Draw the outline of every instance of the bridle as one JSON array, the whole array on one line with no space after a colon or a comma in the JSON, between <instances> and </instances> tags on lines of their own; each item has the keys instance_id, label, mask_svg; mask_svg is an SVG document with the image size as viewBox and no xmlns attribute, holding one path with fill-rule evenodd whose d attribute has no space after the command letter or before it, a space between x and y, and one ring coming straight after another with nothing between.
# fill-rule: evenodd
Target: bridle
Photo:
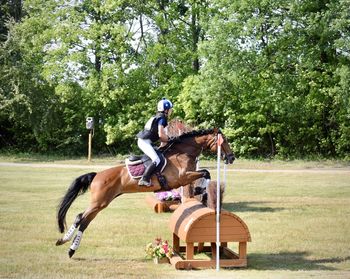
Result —
<instances>
[{"instance_id":1,"label":"bridle","mask_svg":"<svg viewBox=\"0 0 350 279\"><path fill-rule=\"evenodd\" d=\"M220 133L227 145L227 142L225 136L219 131L218 130L215 134L214 139L212 140L207 141L205 145L201 144L198 147L198 144L194 144L189 141L181 141L182 144L191 146L196 148L201 149L199 153L200 153L205 149L214 150L214 147L215 149L217 144L219 135ZM225 147L225 145L222 145L222 157L226 164L233 161L235 157L233 153L228 151ZM161 151L165 154L175 143L176 142L172 142L171 144L165 146L165 148Z\"/></svg>"},{"instance_id":2,"label":"bridle","mask_svg":"<svg viewBox=\"0 0 350 279\"><path fill-rule=\"evenodd\" d=\"M226 146L222 144L221 146L222 150L222 155L221 155L226 164L228 164L230 159L234 160L234 154L232 152L228 152L225 147ZM214 140L212 144L210 144L209 148L211 148L215 145L217 145L219 135L220 133L225 143L226 139L225 137L220 131L215 135Z\"/></svg>"}]
</instances>

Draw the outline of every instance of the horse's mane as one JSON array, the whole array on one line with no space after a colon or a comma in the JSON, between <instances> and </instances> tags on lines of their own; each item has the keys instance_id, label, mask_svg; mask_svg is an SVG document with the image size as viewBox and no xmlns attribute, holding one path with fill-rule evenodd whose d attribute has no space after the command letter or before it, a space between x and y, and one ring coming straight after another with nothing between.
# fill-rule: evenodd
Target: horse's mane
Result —
<instances>
[{"instance_id":1,"label":"horse's mane","mask_svg":"<svg viewBox=\"0 0 350 279\"><path fill-rule=\"evenodd\" d=\"M170 138L169 142L163 147L159 150L164 151L171 147L174 144L181 143L181 141L185 139L194 137L199 136L211 134L214 132L214 129L206 129L194 130L194 128L180 119L173 119L168 125L168 135Z\"/></svg>"},{"instance_id":2,"label":"horse's mane","mask_svg":"<svg viewBox=\"0 0 350 279\"><path fill-rule=\"evenodd\" d=\"M214 131L214 129L202 129L200 130L195 130L188 132L176 137L170 138L170 139L165 146L159 148L160 151L164 153L171 149L173 145L179 144L184 140L188 138L205 135L212 134Z\"/></svg>"},{"instance_id":3,"label":"horse's mane","mask_svg":"<svg viewBox=\"0 0 350 279\"><path fill-rule=\"evenodd\" d=\"M184 139L200 136L211 134L214 132L214 129L202 129L200 130L194 130L183 134L177 137L171 138L168 142L164 147L163 147L159 149L163 151L166 150L175 144L181 143Z\"/></svg>"}]
</instances>

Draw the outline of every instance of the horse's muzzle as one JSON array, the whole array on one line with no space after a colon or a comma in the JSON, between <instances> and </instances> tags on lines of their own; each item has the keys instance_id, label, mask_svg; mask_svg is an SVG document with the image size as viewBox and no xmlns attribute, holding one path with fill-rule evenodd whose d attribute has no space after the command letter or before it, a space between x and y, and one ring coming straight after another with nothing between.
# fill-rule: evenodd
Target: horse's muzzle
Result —
<instances>
[{"instance_id":1,"label":"horse's muzzle","mask_svg":"<svg viewBox=\"0 0 350 279\"><path fill-rule=\"evenodd\" d=\"M229 154L226 155L226 153L224 157L225 164L232 164L234 162L235 158L234 154L233 153L229 153Z\"/></svg>"}]
</instances>

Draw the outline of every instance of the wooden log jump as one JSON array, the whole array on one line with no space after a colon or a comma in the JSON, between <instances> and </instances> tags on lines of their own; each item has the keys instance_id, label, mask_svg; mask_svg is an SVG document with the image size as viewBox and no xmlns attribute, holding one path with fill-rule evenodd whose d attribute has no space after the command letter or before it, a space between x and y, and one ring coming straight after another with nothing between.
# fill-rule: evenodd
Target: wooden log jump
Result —
<instances>
[{"instance_id":1,"label":"wooden log jump","mask_svg":"<svg viewBox=\"0 0 350 279\"><path fill-rule=\"evenodd\" d=\"M173 247L175 254L170 260L176 269L181 269L214 268L216 264L216 215L215 211L203 206L198 200L193 199L180 205L171 216L169 226L173 234ZM220 267L247 267L247 242L252 240L247 226L238 216L230 212L222 210L220 216ZM195 253L200 253L205 252L211 253L211 259L207 260L199 259L195 259ZM238 242L238 251L237 253L228 248L228 242ZM185 242L185 246L180 246L180 241ZM210 246L205 246L205 243L210 243ZM197 247L194 243L198 243Z\"/></svg>"},{"instance_id":2,"label":"wooden log jump","mask_svg":"<svg viewBox=\"0 0 350 279\"><path fill-rule=\"evenodd\" d=\"M147 196L146 197L146 201L149 206L156 212L154 213L159 213L173 211L176 209L181 202L180 200L170 201L164 201L158 200L155 196L149 195Z\"/></svg>"}]
</instances>

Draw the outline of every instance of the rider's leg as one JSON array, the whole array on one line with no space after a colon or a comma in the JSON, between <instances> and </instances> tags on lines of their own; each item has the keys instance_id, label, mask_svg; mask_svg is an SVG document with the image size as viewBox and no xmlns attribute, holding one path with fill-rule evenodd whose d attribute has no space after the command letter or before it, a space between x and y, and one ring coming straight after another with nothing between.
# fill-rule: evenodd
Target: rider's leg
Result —
<instances>
[{"instance_id":1,"label":"rider's leg","mask_svg":"<svg viewBox=\"0 0 350 279\"><path fill-rule=\"evenodd\" d=\"M153 173L157 166L160 162L160 160L157 154L153 148L151 144L151 141L146 139L140 139L139 137L138 141L138 145L141 150L152 160L152 164L149 165L146 169L142 177L139 181L138 185L140 185L151 186L151 182L150 180Z\"/></svg>"},{"instance_id":2,"label":"rider's leg","mask_svg":"<svg viewBox=\"0 0 350 279\"><path fill-rule=\"evenodd\" d=\"M140 186L151 186L151 177L157 166L156 163L152 163L146 168L142 177L139 181L138 184Z\"/></svg>"}]
</instances>

